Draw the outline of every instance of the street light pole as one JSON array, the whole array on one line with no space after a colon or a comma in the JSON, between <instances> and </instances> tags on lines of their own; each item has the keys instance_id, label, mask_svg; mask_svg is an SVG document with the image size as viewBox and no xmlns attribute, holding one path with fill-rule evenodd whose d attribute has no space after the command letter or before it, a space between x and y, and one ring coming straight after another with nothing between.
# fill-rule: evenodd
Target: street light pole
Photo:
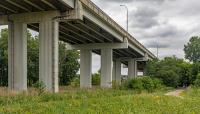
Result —
<instances>
[{"instance_id":1,"label":"street light pole","mask_svg":"<svg viewBox=\"0 0 200 114\"><path fill-rule=\"evenodd\" d=\"M159 46L158 48L158 42L156 46L157 50L157 59L159 57L158 54L158 50Z\"/></svg>"},{"instance_id":2,"label":"street light pole","mask_svg":"<svg viewBox=\"0 0 200 114\"><path fill-rule=\"evenodd\" d=\"M127 31L128 33L128 29L129 19L129 11L127 6L125 5L119 5L125 7L127 11Z\"/></svg>"}]
</instances>

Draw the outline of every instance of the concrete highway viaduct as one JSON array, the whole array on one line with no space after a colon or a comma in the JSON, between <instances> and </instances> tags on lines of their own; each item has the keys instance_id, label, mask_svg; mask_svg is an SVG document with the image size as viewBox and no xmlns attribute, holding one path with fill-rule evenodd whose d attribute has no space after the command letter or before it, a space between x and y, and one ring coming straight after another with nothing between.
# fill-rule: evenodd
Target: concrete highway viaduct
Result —
<instances>
[{"instance_id":1,"label":"concrete highway viaduct","mask_svg":"<svg viewBox=\"0 0 200 114\"><path fill-rule=\"evenodd\" d=\"M121 81L121 63L128 65L128 77L135 77L137 74L137 70L144 70L144 63L147 61L156 57L132 36L121 27L93 3L89 0L0 0L0 25L8 25L9 34L8 43L8 86L10 90L17 91L22 91L27 90L27 40L26 33L28 28L39 32L39 80L45 84L47 90L51 92L59 92L58 81L58 41L61 40L68 43L67 48L69 49L80 50L80 86L84 88L90 88L91 86L92 52L101 55L101 87L106 88L111 88L113 79L119 82ZM140 68L136 67L140 65Z\"/></svg>"}]
</instances>

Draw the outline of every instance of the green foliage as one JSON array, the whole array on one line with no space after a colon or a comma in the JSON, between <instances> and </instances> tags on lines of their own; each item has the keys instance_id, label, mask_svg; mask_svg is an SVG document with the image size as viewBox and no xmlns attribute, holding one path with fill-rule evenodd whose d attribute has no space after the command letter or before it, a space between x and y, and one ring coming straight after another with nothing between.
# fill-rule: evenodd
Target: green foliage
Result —
<instances>
[{"instance_id":1,"label":"green foliage","mask_svg":"<svg viewBox=\"0 0 200 114\"><path fill-rule=\"evenodd\" d=\"M70 85L74 87L76 87L80 86L80 75L76 75L78 76L75 76L71 82L71 84Z\"/></svg>"},{"instance_id":2,"label":"green foliage","mask_svg":"<svg viewBox=\"0 0 200 114\"><path fill-rule=\"evenodd\" d=\"M159 69L158 65L159 67L159 60L157 59L155 59L151 61L148 61L148 64L146 66L146 71L148 76L154 76L157 72Z\"/></svg>"},{"instance_id":3,"label":"green foliage","mask_svg":"<svg viewBox=\"0 0 200 114\"><path fill-rule=\"evenodd\" d=\"M153 89L158 89L154 87L158 87L155 85L154 86L154 82L152 78L148 77L144 77L142 78L141 79L143 86L143 88L149 92L153 92L155 90ZM155 82L156 82L156 81L155 80Z\"/></svg>"},{"instance_id":4,"label":"green foliage","mask_svg":"<svg viewBox=\"0 0 200 114\"><path fill-rule=\"evenodd\" d=\"M200 37L196 36L195 36L191 37L191 38L187 44L188 45L184 45L185 58L193 62L199 62L200 60L200 52L199 54L200 50Z\"/></svg>"},{"instance_id":5,"label":"green foliage","mask_svg":"<svg viewBox=\"0 0 200 114\"><path fill-rule=\"evenodd\" d=\"M164 83L159 79L155 78L152 78L152 80L154 87L152 88L157 89L164 89L166 87L162 84Z\"/></svg>"},{"instance_id":6,"label":"green foliage","mask_svg":"<svg viewBox=\"0 0 200 114\"><path fill-rule=\"evenodd\" d=\"M8 83L8 61L7 63L8 59L8 52L7 48L8 46L8 42L7 38L8 36L7 32L8 34L8 29L3 29L1 30L0 39L0 86L6 86L8 85L7 81Z\"/></svg>"},{"instance_id":7,"label":"green foliage","mask_svg":"<svg viewBox=\"0 0 200 114\"><path fill-rule=\"evenodd\" d=\"M94 73L96 74L92 74L92 85L100 85L100 74L98 73Z\"/></svg>"},{"instance_id":8,"label":"green foliage","mask_svg":"<svg viewBox=\"0 0 200 114\"><path fill-rule=\"evenodd\" d=\"M141 80L139 79L141 78L132 78L134 79L129 79L123 83L125 84L121 85L123 86L127 89L132 89L137 91L140 92L143 90L143 84Z\"/></svg>"},{"instance_id":9,"label":"green foliage","mask_svg":"<svg viewBox=\"0 0 200 114\"><path fill-rule=\"evenodd\" d=\"M122 87L121 88L121 83L118 81L114 80L113 82L112 80L112 89L121 89Z\"/></svg>"},{"instance_id":10,"label":"green foliage","mask_svg":"<svg viewBox=\"0 0 200 114\"><path fill-rule=\"evenodd\" d=\"M60 80L59 84L62 85L69 85L75 76L79 69L79 64L78 60L79 56L79 52L77 51L70 50L69 52L69 50L67 51L65 44L63 42L59 42L59 80Z\"/></svg>"},{"instance_id":11,"label":"green foliage","mask_svg":"<svg viewBox=\"0 0 200 114\"><path fill-rule=\"evenodd\" d=\"M193 65L189 63L185 62L183 62L177 66L180 67L180 70L178 74L179 74L179 86L186 86L186 87L193 83L192 78L193 77L192 74L192 67Z\"/></svg>"},{"instance_id":12,"label":"green foliage","mask_svg":"<svg viewBox=\"0 0 200 114\"><path fill-rule=\"evenodd\" d=\"M161 81L155 78L151 78L148 76L143 76L145 77L141 77L130 79L129 79L126 81L122 83L122 89L130 89L135 90L139 92L143 92L141 91L145 90L149 92L152 92L157 89L161 89L162 85Z\"/></svg>"},{"instance_id":13,"label":"green foliage","mask_svg":"<svg viewBox=\"0 0 200 114\"><path fill-rule=\"evenodd\" d=\"M196 80L194 82L194 86L196 87L200 87L200 73L198 73Z\"/></svg>"},{"instance_id":14,"label":"green foliage","mask_svg":"<svg viewBox=\"0 0 200 114\"><path fill-rule=\"evenodd\" d=\"M200 62L196 62L194 63L193 63L191 72L191 76L189 80L190 80L193 85L195 80L196 80L198 73L200 73Z\"/></svg>"},{"instance_id":15,"label":"green foliage","mask_svg":"<svg viewBox=\"0 0 200 114\"><path fill-rule=\"evenodd\" d=\"M179 78L179 77L177 73L176 73L172 70L160 70L157 75L156 77L162 80L165 85L168 86L173 87L177 87L179 83L178 84Z\"/></svg>"},{"instance_id":16,"label":"green foliage","mask_svg":"<svg viewBox=\"0 0 200 114\"><path fill-rule=\"evenodd\" d=\"M29 31L27 33L27 64L28 62L27 66L28 72L27 71L28 85L30 86L35 83L37 84L39 79L39 41L38 36L33 37Z\"/></svg>"},{"instance_id":17,"label":"green foliage","mask_svg":"<svg viewBox=\"0 0 200 114\"><path fill-rule=\"evenodd\" d=\"M100 74L99 73L95 73L93 74L92 75L92 85L99 86L100 84ZM76 87L80 86L80 75L78 75L74 77L70 84L71 86Z\"/></svg>"},{"instance_id":18,"label":"green foliage","mask_svg":"<svg viewBox=\"0 0 200 114\"><path fill-rule=\"evenodd\" d=\"M173 87L178 87L187 86L191 84L193 82L191 81L192 75L191 76L192 69L192 65L190 63L186 62L182 59L179 59L174 56L172 57L167 57L162 60L157 60L149 61L147 64L147 75L149 75L149 76L161 79L166 86Z\"/></svg>"},{"instance_id":19,"label":"green foliage","mask_svg":"<svg viewBox=\"0 0 200 114\"><path fill-rule=\"evenodd\" d=\"M40 95L44 93L45 91L45 86L43 82L39 81L37 81L37 82L33 84L33 88L34 87L37 89L38 93L38 95Z\"/></svg>"}]
</instances>

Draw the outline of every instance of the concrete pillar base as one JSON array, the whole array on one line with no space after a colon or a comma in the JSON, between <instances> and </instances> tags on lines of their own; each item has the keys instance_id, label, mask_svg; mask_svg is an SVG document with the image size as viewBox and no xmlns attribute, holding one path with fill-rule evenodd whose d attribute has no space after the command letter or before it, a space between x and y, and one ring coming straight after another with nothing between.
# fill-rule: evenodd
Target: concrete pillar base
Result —
<instances>
[{"instance_id":1,"label":"concrete pillar base","mask_svg":"<svg viewBox=\"0 0 200 114\"><path fill-rule=\"evenodd\" d=\"M8 46L8 86L10 90L17 91L22 91L27 90L27 25L23 23L10 23L8 27L9 31Z\"/></svg>"},{"instance_id":2,"label":"concrete pillar base","mask_svg":"<svg viewBox=\"0 0 200 114\"><path fill-rule=\"evenodd\" d=\"M83 88L91 88L92 86L91 82L92 80L92 76L91 78L92 72L92 51L88 49L83 49L81 50L80 51L80 87Z\"/></svg>"},{"instance_id":3,"label":"concrete pillar base","mask_svg":"<svg viewBox=\"0 0 200 114\"><path fill-rule=\"evenodd\" d=\"M128 62L128 78L135 78L137 75L137 61L134 59L130 59Z\"/></svg>"},{"instance_id":4,"label":"concrete pillar base","mask_svg":"<svg viewBox=\"0 0 200 114\"><path fill-rule=\"evenodd\" d=\"M120 60L116 60L116 82L120 84L121 84L121 61Z\"/></svg>"},{"instance_id":5,"label":"concrete pillar base","mask_svg":"<svg viewBox=\"0 0 200 114\"><path fill-rule=\"evenodd\" d=\"M112 64L113 66L112 61L112 56L113 58L112 53L112 49L102 49L101 52L101 87L106 88L111 88L112 86Z\"/></svg>"},{"instance_id":6,"label":"concrete pillar base","mask_svg":"<svg viewBox=\"0 0 200 114\"><path fill-rule=\"evenodd\" d=\"M113 81L117 82L117 83L121 84L121 61L119 60L115 60L113 63Z\"/></svg>"},{"instance_id":7,"label":"concrete pillar base","mask_svg":"<svg viewBox=\"0 0 200 114\"><path fill-rule=\"evenodd\" d=\"M53 21L47 20L49 21L44 21L39 24L39 39L40 43L39 52L39 78L42 83L44 83L45 86L47 91L54 92L58 92L58 54L58 33L58 23L57 21Z\"/></svg>"}]
</instances>

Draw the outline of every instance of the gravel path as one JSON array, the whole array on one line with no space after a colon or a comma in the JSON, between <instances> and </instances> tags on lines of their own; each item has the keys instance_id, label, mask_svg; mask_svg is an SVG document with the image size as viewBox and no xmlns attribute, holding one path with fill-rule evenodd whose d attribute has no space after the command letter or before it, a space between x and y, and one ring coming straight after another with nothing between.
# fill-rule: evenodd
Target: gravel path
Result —
<instances>
[{"instance_id":1,"label":"gravel path","mask_svg":"<svg viewBox=\"0 0 200 114\"><path fill-rule=\"evenodd\" d=\"M173 96L181 98L183 98L181 95L182 92L186 90L182 89L177 89L177 90L166 93L165 95L169 96Z\"/></svg>"}]
</instances>

